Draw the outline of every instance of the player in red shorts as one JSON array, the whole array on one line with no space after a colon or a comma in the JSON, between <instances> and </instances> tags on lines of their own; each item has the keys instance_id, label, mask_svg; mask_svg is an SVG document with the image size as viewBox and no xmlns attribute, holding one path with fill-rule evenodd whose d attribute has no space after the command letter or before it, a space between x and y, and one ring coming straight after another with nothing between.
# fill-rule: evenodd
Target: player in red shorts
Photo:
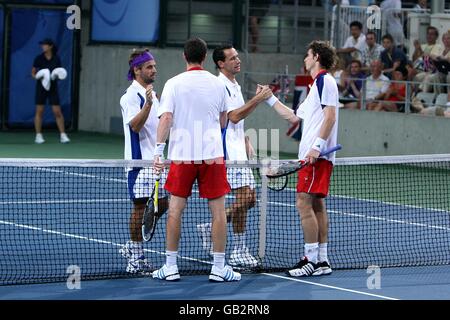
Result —
<instances>
[{"instance_id":1,"label":"player in red shorts","mask_svg":"<svg viewBox=\"0 0 450 320\"><path fill-rule=\"evenodd\" d=\"M327 257L328 227L328 217L325 202L328 192L335 157L334 153L320 157L320 153L337 145L338 116L339 96L337 84L331 75L326 72L333 66L335 59L335 49L324 42L314 40L308 47L308 53L304 60L306 69L311 75L314 81L306 99L298 108L296 116L287 113L283 117L294 125L298 118L303 119L303 128L302 139L299 146L299 159L304 159L308 164L299 171L296 205L300 215L304 235L305 247L304 256L294 268L287 271L289 276L298 277L315 275L330 274L332 270ZM273 96L266 102L272 107L280 109L283 105Z\"/></svg>"},{"instance_id":2,"label":"player in red shorts","mask_svg":"<svg viewBox=\"0 0 450 320\"><path fill-rule=\"evenodd\" d=\"M193 184L197 180L199 188L200 197L207 199L212 215L213 264L209 278L210 281L222 282L227 281L239 281L242 276L225 263L226 229L225 195L231 191L227 179L222 142L221 127L225 126L227 111L230 104L229 96L223 82L202 67L206 57L207 45L203 40L195 38L187 41L184 48L184 54L187 65L187 71L167 81L162 94L160 108L158 112L160 120L157 132L157 147L155 151L155 166L157 170L163 170L162 157L166 141L170 132L168 157L172 162L169 171L165 188L171 195L167 224L166 263L159 269L153 272L153 278L171 281L180 279L177 263L178 248L181 231L181 218L188 198L191 194Z\"/></svg>"}]
</instances>

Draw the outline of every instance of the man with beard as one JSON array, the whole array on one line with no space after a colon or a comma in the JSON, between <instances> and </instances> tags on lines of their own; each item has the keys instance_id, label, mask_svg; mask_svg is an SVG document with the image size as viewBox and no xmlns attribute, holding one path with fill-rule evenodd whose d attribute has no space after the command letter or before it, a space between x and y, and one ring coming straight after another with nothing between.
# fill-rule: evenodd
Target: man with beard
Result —
<instances>
[{"instance_id":1,"label":"man with beard","mask_svg":"<svg viewBox=\"0 0 450 320\"><path fill-rule=\"evenodd\" d=\"M155 59L148 50L134 50L129 59L129 68L128 80L133 82L120 100L123 121L125 140L125 148L124 155L126 160L153 160L156 141L156 132L159 121L157 115L159 104L158 98L153 90L153 84L157 72ZM129 227L131 240L126 243L120 250L121 254L128 259L127 272L134 273L149 271L150 266L144 255L142 235L141 231L142 221L145 205L151 194L156 178L156 174L152 168L127 168L128 174L128 187L130 198L133 204ZM164 214L168 205L167 196L159 200L159 212ZM165 177L161 175L161 184L165 183Z\"/></svg>"}]
</instances>

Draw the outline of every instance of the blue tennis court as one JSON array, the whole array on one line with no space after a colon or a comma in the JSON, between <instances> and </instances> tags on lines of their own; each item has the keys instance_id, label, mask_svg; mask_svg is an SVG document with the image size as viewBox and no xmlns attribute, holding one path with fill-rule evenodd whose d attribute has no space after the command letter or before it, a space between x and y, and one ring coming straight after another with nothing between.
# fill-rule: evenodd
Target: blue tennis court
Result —
<instances>
[{"instance_id":1,"label":"blue tennis court","mask_svg":"<svg viewBox=\"0 0 450 320\"><path fill-rule=\"evenodd\" d=\"M253 254L261 259L262 270L243 270L243 280L237 283L216 284L206 281L212 258L201 247L201 240L196 230L196 224L208 221L207 203L199 198L195 189L183 218L183 231L178 259L182 280L176 283L153 280L147 275L131 277L125 273L126 261L117 251L129 238L128 221L131 208L123 168L72 166L37 166L16 168L3 165L0 205L0 232L3 236L0 250L2 275L1 299L66 299L237 300L408 299L450 299L450 280L449 251L450 213L442 203L425 207L416 199L409 201L407 192L397 201L383 201L364 196L356 197L350 192L334 194L327 201L330 219L330 260L335 270L331 276L305 278L289 278L284 276L283 270L295 264L302 255L303 243L300 222L295 206L295 191L289 188L279 192L269 191L264 198L259 187L257 205L249 211L247 226L247 242ZM159 223L154 239L145 245L147 258L158 268L165 262L165 219L164 215ZM66 271L72 266L78 266L81 273L81 290L68 290L66 283L70 275ZM372 274L366 271L369 266L380 266L379 288L369 289ZM335 179L343 183L338 169ZM342 190L341 186L336 186L332 191ZM227 235L232 239L231 226Z\"/></svg>"}]
</instances>

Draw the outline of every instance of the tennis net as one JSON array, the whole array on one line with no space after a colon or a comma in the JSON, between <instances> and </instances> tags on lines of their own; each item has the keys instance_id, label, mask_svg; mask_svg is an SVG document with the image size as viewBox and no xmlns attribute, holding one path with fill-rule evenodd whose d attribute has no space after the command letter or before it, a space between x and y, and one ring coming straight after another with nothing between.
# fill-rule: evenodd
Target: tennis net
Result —
<instances>
[{"instance_id":1,"label":"tennis net","mask_svg":"<svg viewBox=\"0 0 450 320\"><path fill-rule=\"evenodd\" d=\"M100 279L132 276L125 272L127 261L119 254L119 250L129 239L129 223L132 206L128 193L126 168L148 167L151 162L107 161L27 160L2 159L0 163L0 236L0 285L66 281L73 265L80 269L82 279ZM416 156L338 159L334 171L327 204L329 216L329 259L334 269L366 268L372 265L383 267L450 264L450 155ZM265 182L256 176L256 203L247 213L245 239L249 252L260 262L257 267L243 267L242 272L277 271L292 267L303 254L303 237L299 216L295 207L296 175L291 175L287 188L278 192L267 189ZM213 259L203 247L201 235L197 226L211 221L207 201L200 198L196 186L184 212L178 262L179 269L182 274L208 273ZM145 255L156 269L165 263L165 214L159 221L154 238L145 244ZM231 222L228 226L227 260L236 241ZM236 199L230 193L226 200L228 206ZM250 165L254 171L262 168L259 163ZM242 167L231 163L228 167Z\"/></svg>"}]
</instances>

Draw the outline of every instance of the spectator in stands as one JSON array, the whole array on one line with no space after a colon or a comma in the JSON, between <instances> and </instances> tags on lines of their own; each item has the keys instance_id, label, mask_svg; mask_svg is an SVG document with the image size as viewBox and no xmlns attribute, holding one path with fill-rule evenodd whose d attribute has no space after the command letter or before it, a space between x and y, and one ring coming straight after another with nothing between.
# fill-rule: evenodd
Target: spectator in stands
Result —
<instances>
[{"instance_id":1,"label":"spectator in stands","mask_svg":"<svg viewBox=\"0 0 450 320\"><path fill-rule=\"evenodd\" d=\"M383 66L380 60L372 60L370 67L371 75L367 78L366 85L366 93L367 109L371 110L375 109L378 103L377 101L382 99L389 88L389 78L382 74L382 68Z\"/></svg>"},{"instance_id":2,"label":"spectator in stands","mask_svg":"<svg viewBox=\"0 0 450 320\"><path fill-rule=\"evenodd\" d=\"M437 72L430 77L430 81L435 84L438 83L445 83L450 84L450 70L445 66L450 66L450 32L447 32L442 35L442 40L444 47L439 55L430 54L431 61L437 68ZM445 87L435 85L434 91L437 93L445 93ZM450 94L450 89L449 91L447 87L447 89Z\"/></svg>"},{"instance_id":3,"label":"spectator in stands","mask_svg":"<svg viewBox=\"0 0 450 320\"><path fill-rule=\"evenodd\" d=\"M361 88L362 88L363 81L365 78L365 74L361 70L361 62L358 60L352 60L350 67L350 72L349 76L345 81L345 88L343 92L343 96L350 102L344 103L344 108L353 109L360 109Z\"/></svg>"},{"instance_id":4,"label":"spectator in stands","mask_svg":"<svg viewBox=\"0 0 450 320\"><path fill-rule=\"evenodd\" d=\"M337 57L337 60L333 67L329 70L331 75L332 75L336 82L338 86L339 92L342 93L345 89L345 80L347 76L345 69L344 61L341 59Z\"/></svg>"},{"instance_id":5,"label":"spectator in stands","mask_svg":"<svg viewBox=\"0 0 450 320\"><path fill-rule=\"evenodd\" d=\"M390 85L386 93L384 94L383 99L384 101L378 103L372 110L377 111L389 111L393 112L404 111L404 104L406 93L406 84L404 83L393 82ZM405 81L407 77L408 73L407 69L403 66L398 66L393 72L393 81Z\"/></svg>"},{"instance_id":6,"label":"spectator in stands","mask_svg":"<svg viewBox=\"0 0 450 320\"><path fill-rule=\"evenodd\" d=\"M393 39L394 45L398 47L403 47L405 37L403 32L401 4L401 0L385 0L380 4L380 8L384 17L383 21L386 21L387 33L391 35Z\"/></svg>"},{"instance_id":7,"label":"spectator in stands","mask_svg":"<svg viewBox=\"0 0 450 320\"><path fill-rule=\"evenodd\" d=\"M384 50L382 46L380 44L376 43L376 33L372 31L369 31L366 35L366 46L365 48L362 52L362 71L367 72L368 72L371 67L372 62L376 60L380 60L382 51Z\"/></svg>"},{"instance_id":8,"label":"spectator in stands","mask_svg":"<svg viewBox=\"0 0 450 320\"><path fill-rule=\"evenodd\" d=\"M259 26L261 19L266 15L270 5L272 1L270 0L250 0L249 3L250 8L249 9L249 26L251 38L251 49L250 47L251 52L258 52L259 50L258 45L260 32L259 30Z\"/></svg>"},{"instance_id":9,"label":"spectator in stands","mask_svg":"<svg viewBox=\"0 0 450 320\"><path fill-rule=\"evenodd\" d=\"M404 52L400 49L395 47L393 37L389 34L387 34L382 37L382 43L385 50L381 54L381 60L383 64L383 72L387 77L391 79L392 75L391 74L394 70L401 66L401 67L405 67L407 62L407 58Z\"/></svg>"},{"instance_id":10,"label":"spectator in stands","mask_svg":"<svg viewBox=\"0 0 450 320\"><path fill-rule=\"evenodd\" d=\"M343 48L337 49L337 53L343 56L345 62L353 60L361 60L361 53L365 48L366 45L365 40L365 36L362 32L363 27L361 22L357 21L353 21L350 25L351 36L347 38Z\"/></svg>"},{"instance_id":11,"label":"spectator in stands","mask_svg":"<svg viewBox=\"0 0 450 320\"><path fill-rule=\"evenodd\" d=\"M442 47L437 42L439 34L438 29L430 25L427 29L427 43L420 45L418 40L414 41L415 50L413 54L413 60L415 65L420 72L416 76L413 81L422 82L419 86L419 90L425 92L431 91L430 83L432 79L431 78L436 69L431 62L431 55L439 56L442 51Z\"/></svg>"},{"instance_id":12,"label":"spectator in stands","mask_svg":"<svg viewBox=\"0 0 450 320\"><path fill-rule=\"evenodd\" d=\"M427 10L427 0L417 0L417 2L415 6L413 8L414 12L420 13L422 12L426 12Z\"/></svg>"}]
</instances>

